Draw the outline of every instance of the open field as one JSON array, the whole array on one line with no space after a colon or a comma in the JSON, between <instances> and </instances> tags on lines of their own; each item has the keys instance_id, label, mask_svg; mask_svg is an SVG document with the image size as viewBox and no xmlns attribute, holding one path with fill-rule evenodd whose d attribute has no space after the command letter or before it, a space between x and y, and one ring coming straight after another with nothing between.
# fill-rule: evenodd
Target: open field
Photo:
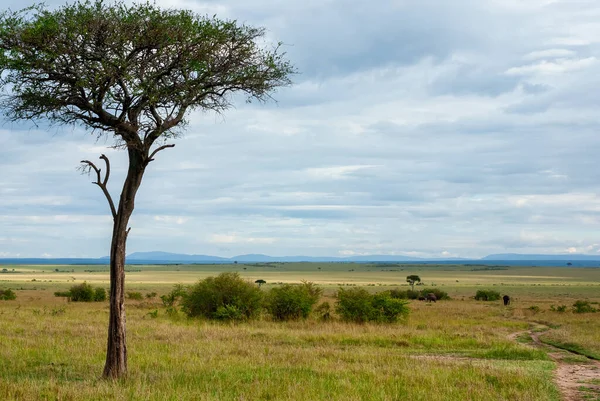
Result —
<instances>
[{"instance_id":1,"label":"open field","mask_svg":"<svg viewBox=\"0 0 600 401\"><path fill-rule=\"evenodd\" d=\"M360 285L377 292L401 285L406 289L405 276L418 273L429 288L432 284L449 293L453 300L430 304L412 301L410 317L398 324L350 324L337 321L322 322L312 318L301 322L279 323L264 319L248 323L228 324L188 319L181 313L169 316L158 298L141 301L127 301L130 377L124 382L108 382L100 379L104 358L108 303L70 303L52 293L83 281L107 287L108 274L102 266L0 266L16 273L0 273L0 289L14 288L18 299L0 302L0 399L13 400L106 400L402 400L558 400L562 398L553 376L559 363L545 348L533 347L527 338L511 335L533 329L541 342L575 346L589 356L600 355L600 313L580 314L553 312L550 306L571 305L576 299L586 299L596 307L600 299L600 269L523 267L511 267L506 270L475 270L477 266L432 266L427 265L291 264L233 265L132 266L127 276L128 291L167 293L175 283L190 284L202 278L225 271L238 271L244 278L266 280L265 290L280 282L313 281L326 287L325 298L331 302L337 286ZM504 307L498 302L481 302L470 299L478 289L493 289L513 296L512 306ZM565 363L587 363L587 358L570 354Z\"/></svg>"}]
</instances>

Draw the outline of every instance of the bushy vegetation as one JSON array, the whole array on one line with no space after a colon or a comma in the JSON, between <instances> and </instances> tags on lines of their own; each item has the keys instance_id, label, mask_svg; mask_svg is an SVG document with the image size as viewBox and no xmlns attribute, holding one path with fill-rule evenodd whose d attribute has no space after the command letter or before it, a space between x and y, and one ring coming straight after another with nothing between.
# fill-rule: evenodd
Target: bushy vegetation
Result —
<instances>
[{"instance_id":1,"label":"bushy vegetation","mask_svg":"<svg viewBox=\"0 0 600 401\"><path fill-rule=\"evenodd\" d=\"M566 312L567 308L567 306L565 305L558 305L560 306L551 305L550 310L553 311L562 313Z\"/></svg>"},{"instance_id":2,"label":"bushy vegetation","mask_svg":"<svg viewBox=\"0 0 600 401\"><path fill-rule=\"evenodd\" d=\"M95 290L94 299L94 301L99 302L103 302L107 300L107 293L105 289L101 287L97 287Z\"/></svg>"},{"instance_id":3,"label":"bushy vegetation","mask_svg":"<svg viewBox=\"0 0 600 401\"><path fill-rule=\"evenodd\" d=\"M10 289L5 289L7 290L0 290L0 300L15 300L16 298L16 293Z\"/></svg>"},{"instance_id":4,"label":"bushy vegetation","mask_svg":"<svg viewBox=\"0 0 600 401\"><path fill-rule=\"evenodd\" d=\"M78 285L72 286L68 292L55 292L54 295L57 296L65 296L69 297L71 301L76 302L101 302L107 300L107 294L105 289L100 287L94 288L90 285L85 282Z\"/></svg>"},{"instance_id":5,"label":"bushy vegetation","mask_svg":"<svg viewBox=\"0 0 600 401\"><path fill-rule=\"evenodd\" d=\"M141 292L127 292L127 298L131 300L136 300L140 301L144 299L144 298Z\"/></svg>"},{"instance_id":6,"label":"bushy vegetation","mask_svg":"<svg viewBox=\"0 0 600 401\"><path fill-rule=\"evenodd\" d=\"M409 289L405 290L397 289L393 289L389 291L391 298L404 299L415 300L421 297L426 297L430 293L435 294L437 300L447 300L451 299L447 292L437 288L427 288L420 290L413 290Z\"/></svg>"},{"instance_id":7,"label":"bushy vegetation","mask_svg":"<svg viewBox=\"0 0 600 401\"><path fill-rule=\"evenodd\" d=\"M592 306L589 301L577 300L573 305L573 312L576 313L593 313L598 311L593 307Z\"/></svg>"},{"instance_id":8,"label":"bushy vegetation","mask_svg":"<svg viewBox=\"0 0 600 401\"><path fill-rule=\"evenodd\" d=\"M215 277L209 277L190 287L182 298L182 309L189 317L202 317L211 319L230 320L247 320L257 317L260 313L263 303L263 293L257 286L242 279L238 273L222 273Z\"/></svg>"},{"instance_id":9,"label":"bushy vegetation","mask_svg":"<svg viewBox=\"0 0 600 401\"><path fill-rule=\"evenodd\" d=\"M59 297L64 297L69 298L71 295L70 291L56 291L55 293L54 291L54 296Z\"/></svg>"},{"instance_id":10,"label":"bushy vegetation","mask_svg":"<svg viewBox=\"0 0 600 401\"><path fill-rule=\"evenodd\" d=\"M478 290L475 296L475 300L486 301L496 301L500 299L502 295L498 292L493 290Z\"/></svg>"},{"instance_id":11,"label":"bushy vegetation","mask_svg":"<svg viewBox=\"0 0 600 401\"><path fill-rule=\"evenodd\" d=\"M322 294L322 290L310 282L304 282L300 285L296 285L286 284L280 287L276 287L270 290L267 296L265 307L271 315L273 319L283 321L303 319L307 318L312 311L314 306L319 300Z\"/></svg>"},{"instance_id":12,"label":"bushy vegetation","mask_svg":"<svg viewBox=\"0 0 600 401\"><path fill-rule=\"evenodd\" d=\"M341 316L342 320L359 323L363 323L371 321L376 322L395 322L401 318L407 316L410 311L406 302L400 299L392 297L389 292L385 292L372 294L363 288L355 287L357 288L346 289L340 288L337 293L337 297L336 312Z\"/></svg>"},{"instance_id":13,"label":"bushy vegetation","mask_svg":"<svg viewBox=\"0 0 600 401\"><path fill-rule=\"evenodd\" d=\"M173 308L177 302L186 294L186 288L181 284L176 284L171 292L167 294L160 296L164 306Z\"/></svg>"}]
</instances>

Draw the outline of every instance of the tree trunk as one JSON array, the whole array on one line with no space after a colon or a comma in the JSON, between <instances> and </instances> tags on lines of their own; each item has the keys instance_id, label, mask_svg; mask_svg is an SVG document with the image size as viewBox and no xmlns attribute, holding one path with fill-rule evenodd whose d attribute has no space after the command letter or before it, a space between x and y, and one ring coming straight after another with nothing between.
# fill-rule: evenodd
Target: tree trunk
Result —
<instances>
[{"instance_id":1,"label":"tree trunk","mask_svg":"<svg viewBox=\"0 0 600 401\"><path fill-rule=\"evenodd\" d=\"M124 302L125 280L125 268L126 244L128 233L128 223L134 209L134 202L136 193L141 183L145 168L144 156L141 151L129 148L129 168L122 190L116 216L114 221L110 255L110 311L106 359L103 377L114 379L124 377L127 373L126 321Z\"/></svg>"}]
</instances>

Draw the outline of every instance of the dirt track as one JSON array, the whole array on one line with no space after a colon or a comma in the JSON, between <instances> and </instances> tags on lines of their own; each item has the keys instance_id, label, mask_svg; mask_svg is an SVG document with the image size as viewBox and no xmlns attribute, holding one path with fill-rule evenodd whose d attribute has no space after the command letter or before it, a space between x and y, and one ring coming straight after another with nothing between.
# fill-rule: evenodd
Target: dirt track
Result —
<instances>
[{"instance_id":1,"label":"dirt track","mask_svg":"<svg viewBox=\"0 0 600 401\"><path fill-rule=\"evenodd\" d=\"M557 365L555 373L555 381L560 391L564 401L596 401L600 400L600 362L587 358L586 362L572 362L567 359L577 354L540 342L539 338L540 330L546 331L550 329L549 327L537 324L532 324L532 328L527 331L513 334L508 337L515 341L519 337L526 335L530 337L533 342L533 346L542 348L547 350L550 357ZM580 360L583 357L578 356Z\"/></svg>"}]
</instances>

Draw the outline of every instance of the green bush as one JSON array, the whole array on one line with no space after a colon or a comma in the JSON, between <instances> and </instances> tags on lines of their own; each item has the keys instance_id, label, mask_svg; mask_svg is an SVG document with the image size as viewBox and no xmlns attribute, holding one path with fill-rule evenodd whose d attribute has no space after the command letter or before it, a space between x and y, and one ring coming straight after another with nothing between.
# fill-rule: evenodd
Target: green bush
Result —
<instances>
[{"instance_id":1,"label":"green bush","mask_svg":"<svg viewBox=\"0 0 600 401\"><path fill-rule=\"evenodd\" d=\"M437 300L447 300L451 299L448 294L448 293L440 289L436 288L432 288L428 289L425 289L421 290L420 295L427 298L427 294L432 293L435 295Z\"/></svg>"},{"instance_id":2,"label":"green bush","mask_svg":"<svg viewBox=\"0 0 600 401\"><path fill-rule=\"evenodd\" d=\"M495 301L500 299L501 297L500 293L496 291L490 290L478 290L475 296L476 301L477 300L484 301Z\"/></svg>"},{"instance_id":3,"label":"green bush","mask_svg":"<svg viewBox=\"0 0 600 401\"><path fill-rule=\"evenodd\" d=\"M94 296L94 301L99 302L101 302L106 301L107 297L107 293L105 289L101 287L99 287L95 289Z\"/></svg>"},{"instance_id":4,"label":"green bush","mask_svg":"<svg viewBox=\"0 0 600 401\"><path fill-rule=\"evenodd\" d=\"M356 288L346 289L340 288L337 293L336 311L343 320L360 323L371 321L380 322L395 322L400 318L408 315L409 310L406 302L400 299L392 297L389 292L373 294L362 288Z\"/></svg>"},{"instance_id":5,"label":"green bush","mask_svg":"<svg viewBox=\"0 0 600 401\"><path fill-rule=\"evenodd\" d=\"M592 313L597 311L596 309L592 307L589 301L577 300L573 305L573 312L576 313Z\"/></svg>"},{"instance_id":6,"label":"green bush","mask_svg":"<svg viewBox=\"0 0 600 401\"><path fill-rule=\"evenodd\" d=\"M82 302L105 301L107 298L107 294L105 289L100 287L94 289L91 285L84 282L84 283L77 285L71 287L69 291L58 291L54 293L55 296L60 297L69 297L71 301L76 302Z\"/></svg>"},{"instance_id":7,"label":"green bush","mask_svg":"<svg viewBox=\"0 0 600 401\"><path fill-rule=\"evenodd\" d=\"M143 300L144 298L141 292L127 292L127 298L131 300Z\"/></svg>"},{"instance_id":8,"label":"green bush","mask_svg":"<svg viewBox=\"0 0 600 401\"><path fill-rule=\"evenodd\" d=\"M419 298L420 295L421 297L421 293L422 292L409 289L407 290L393 289L389 291L390 295L392 298L401 299L406 299L415 300Z\"/></svg>"},{"instance_id":9,"label":"green bush","mask_svg":"<svg viewBox=\"0 0 600 401\"><path fill-rule=\"evenodd\" d=\"M261 290L252 283L246 281L241 278L238 273L222 273L215 277L209 277L190 287L187 292L182 298L182 309L188 316L193 317L199 316L211 319L224 319L228 316L237 317L237 311L241 317L241 321L257 317L261 310L263 299L263 294Z\"/></svg>"},{"instance_id":10,"label":"green bush","mask_svg":"<svg viewBox=\"0 0 600 401\"><path fill-rule=\"evenodd\" d=\"M7 290L0 290L0 300L15 300L16 298L16 293L10 289L5 289Z\"/></svg>"},{"instance_id":11,"label":"green bush","mask_svg":"<svg viewBox=\"0 0 600 401\"><path fill-rule=\"evenodd\" d=\"M157 295L157 293L155 292L151 292L149 293L148 293L144 296L148 299L152 299L156 297Z\"/></svg>"},{"instance_id":12,"label":"green bush","mask_svg":"<svg viewBox=\"0 0 600 401\"><path fill-rule=\"evenodd\" d=\"M173 308L176 302L180 299L186 294L186 290L182 284L176 284L171 292L167 294L160 296L164 306L168 308Z\"/></svg>"},{"instance_id":13,"label":"green bush","mask_svg":"<svg viewBox=\"0 0 600 401\"><path fill-rule=\"evenodd\" d=\"M426 297L430 293L436 294L436 300L447 300L451 299L448 294L448 293L440 289L435 288L427 289L428 288L417 291L409 289L407 290L393 289L389 291L390 297L398 299L404 299L415 300L421 297Z\"/></svg>"},{"instance_id":14,"label":"green bush","mask_svg":"<svg viewBox=\"0 0 600 401\"><path fill-rule=\"evenodd\" d=\"M314 306L318 301L322 294L322 290L310 282L304 282L300 285L294 285L286 284L280 287L271 288L267 296L266 303L266 307L273 319L282 321L304 319L310 315Z\"/></svg>"},{"instance_id":15,"label":"green bush","mask_svg":"<svg viewBox=\"0 0 600 401\"><path fill-rule=\"evenodd\" d=\"M77 285L72 286L69 291L71 295L70 297L71 301L76 302L90 302L94 301L95 296L95 292L92 286L84 282L84 283Z\"/></svg>"}]
</instances>

